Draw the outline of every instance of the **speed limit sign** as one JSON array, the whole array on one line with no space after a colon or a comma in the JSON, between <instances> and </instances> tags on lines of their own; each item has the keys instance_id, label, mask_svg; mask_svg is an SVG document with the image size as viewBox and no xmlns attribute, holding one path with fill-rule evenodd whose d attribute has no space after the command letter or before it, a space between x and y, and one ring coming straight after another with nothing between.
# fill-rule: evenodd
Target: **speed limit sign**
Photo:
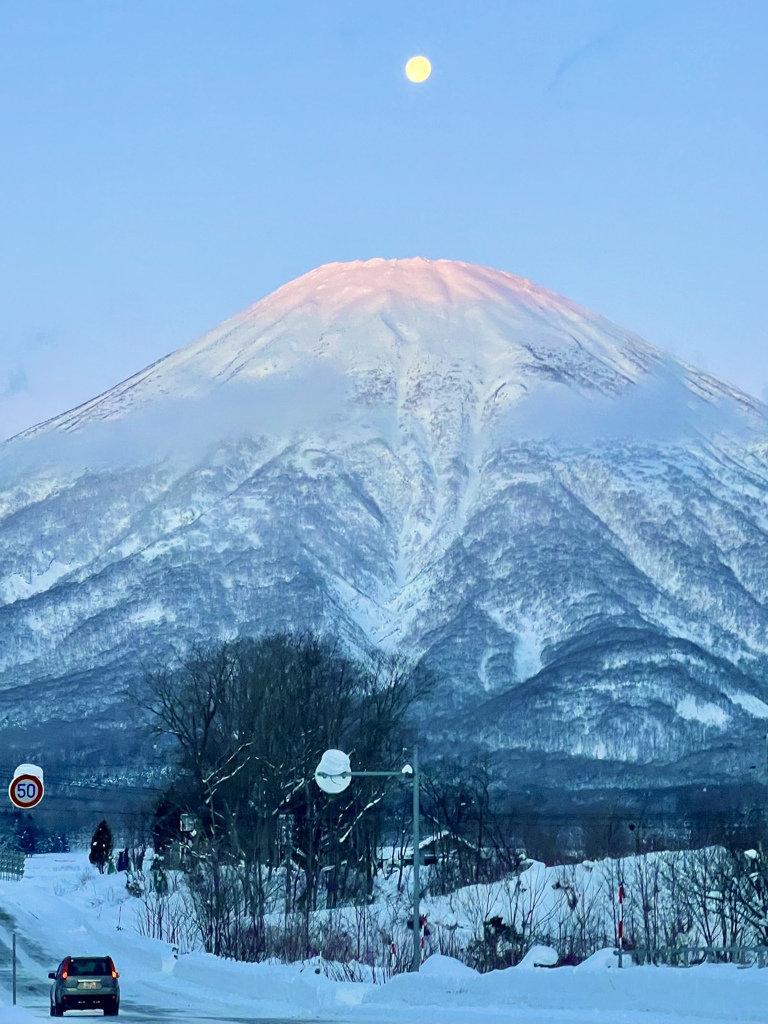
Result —
<instances>
[{"instance_id":1,"label":"speed limit sign","mask_svg":"<svg viewBox=\"0 0 768 1024\"><path fill-rule=\"evenodd\" d=\"M39 775L21 770L14 778L9 787L9 797L11 801L17 808L25 810L30 809L38 805L44 796L44 789L41 770ZM25 768L34 766L21 766Z\"/></svg>"}]
</instances>

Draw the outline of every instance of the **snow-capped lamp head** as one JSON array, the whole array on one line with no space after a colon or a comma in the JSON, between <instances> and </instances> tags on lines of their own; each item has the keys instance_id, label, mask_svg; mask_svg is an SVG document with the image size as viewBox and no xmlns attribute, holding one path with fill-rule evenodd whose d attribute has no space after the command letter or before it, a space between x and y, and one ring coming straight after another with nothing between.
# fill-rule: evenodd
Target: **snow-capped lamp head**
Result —
<instances>
[{"instance_id":1,"label":"snow-capped lamp head","mask_svg":"<svg viewBox=\"0 0 768 1024\"><path fill-rule=\"evenodd\" d=\"M315 771L315 781L321 790L330 795L335 795L341 793L351 784L351 769L349 756L341 750L330 749L325 751Z\"/></svg>"}]
</instances>

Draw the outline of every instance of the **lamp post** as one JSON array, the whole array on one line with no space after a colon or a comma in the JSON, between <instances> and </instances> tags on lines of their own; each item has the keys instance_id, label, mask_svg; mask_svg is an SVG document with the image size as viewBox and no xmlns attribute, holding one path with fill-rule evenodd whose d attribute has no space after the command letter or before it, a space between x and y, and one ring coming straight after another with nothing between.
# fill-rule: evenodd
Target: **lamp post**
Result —
<instances>
[{"instance_id":1,"label":"lamp post","mask_svg":"<svg viewBox=\"0 0 768 1024\"><path fill-rule=\"evenodd\" d=\"M762 851L764 855L768 855L768 732L764 735L765 743L765 762L764 766L765 776L766 796L765 805L763 811L763 835L764 843ZM760 768L759 764L749 765L750 770L754 770L760 774Z\"/></svg>"},{"instance_id":2,"label":"lamp post","mask_svg":"<svg viewBox=\"0 0 768 1024\"><path fill-rule=\"evenodd\" d=\"M353 777L411 777L413 789L413 948L412 971L418 972L421 964L420 891L420 813L418 749L414 745L413 754L413 765L407 764L399 771L351 771L349 756L342 751L332 749L325 752L315 772L315 779L320 789L329 794L334 795L343 792L349 785Z\"/></svg>"}]
</instances>

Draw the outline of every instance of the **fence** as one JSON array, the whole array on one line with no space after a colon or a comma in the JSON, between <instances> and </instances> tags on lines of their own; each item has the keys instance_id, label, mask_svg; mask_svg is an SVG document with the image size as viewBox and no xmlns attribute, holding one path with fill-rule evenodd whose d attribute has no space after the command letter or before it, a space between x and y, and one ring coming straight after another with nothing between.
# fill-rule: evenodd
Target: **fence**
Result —
<instances>
[{"instance_id":1,"label":"fence","mask_svg":"<svg viewBox=\"0 0 768 1024\"><path fill-rule=\"evenodd\" d=\"M25 856L22 852L7 851L0 851L0 880L19 880L23 877L25 868Z\"/></svg>"},{"instance_id":2,"label":"fence","mask_svg":"<svg viewBox=\"0 0 768 1024\"><path fill-rule=\"evenodd\" d=\"M724 946L710 946L637 947L633 950L624 951L624 956L631 956L638 964L664 964L670 966L688 967L702 963L720 963L724 962L735 963L742 966L749 966L756 962L757 966L762 968L768 966L768 946L759 945L755 946L732 945Z\"/></svg>"}]
</instances>

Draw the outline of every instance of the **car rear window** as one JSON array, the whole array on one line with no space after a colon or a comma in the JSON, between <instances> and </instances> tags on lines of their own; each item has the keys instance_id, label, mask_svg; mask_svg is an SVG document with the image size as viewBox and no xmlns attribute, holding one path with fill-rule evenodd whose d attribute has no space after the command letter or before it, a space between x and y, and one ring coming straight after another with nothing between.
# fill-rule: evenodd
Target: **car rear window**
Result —
<instances>
[{"instance_id":1,"label":"car rear window","mask_svg":"<svg viewBox=\"0 0 768 1024\"><path fill-rule=\"evenodd\" d=\"M112 969L110 960L106 958L73 958L70 963L68 972L70 976L76 976L93 975L102 976L111 975Z\"/></svg>"}]
</instances>

